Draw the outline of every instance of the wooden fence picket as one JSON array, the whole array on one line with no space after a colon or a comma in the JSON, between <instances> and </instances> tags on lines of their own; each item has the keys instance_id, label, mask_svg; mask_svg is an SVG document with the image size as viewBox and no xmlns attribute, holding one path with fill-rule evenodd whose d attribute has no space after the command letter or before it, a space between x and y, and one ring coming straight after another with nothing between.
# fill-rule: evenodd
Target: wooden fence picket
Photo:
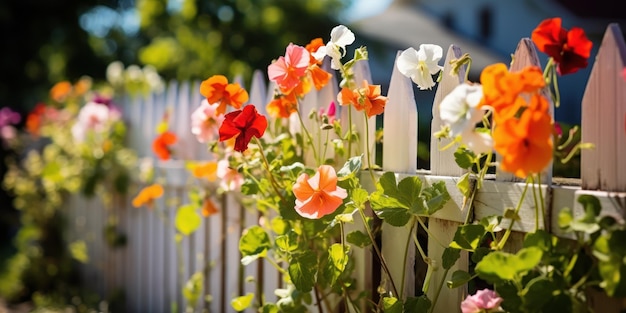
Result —
<instances>
[{"instance_id":1,"label":"wooden fence picket","mask_svg":"<svg viewBox=\"0 0 626 313\"><path fill-rule=\"evenodd\" d=\"M457 270L468 271L468 254L464 251L454 266L447 271L442 268L442 256L445 248L452 240L456 230L464 221L464 217L470 209L468 205L467 208L461 207L453 208L452 213L458 217L455 221L449 214L445 219L440 218L441 213L428 219L428 230L433 235L428 236L428 256L433 262L434 268L427 294L430 299L434 299L440 287L444 301L437 301L434 308L433 312L459 312L459 304L467 294L467 287L461 287L454 289L448 289L445 285L445 281ZM452 66L450 61L460 58L463 54L459 47L451 45L447 51L441 80L438 84L433 103L433 116L431 130L432 135L440 130L441 122L438 108L442 100L453 90L465 81L466 64L461 67L456 75L451 74ZM450 141L445 139L440 142L431 135L431 174L437 176L443 176L460 177L465 171L456 164L454 156L455 149L452 147L442 151L439 147L445 147ZM457 189L456 184L447 187L450 193L454 193ZM443 209L449 211L450 205Z\"/></svg>"}]
</instances>

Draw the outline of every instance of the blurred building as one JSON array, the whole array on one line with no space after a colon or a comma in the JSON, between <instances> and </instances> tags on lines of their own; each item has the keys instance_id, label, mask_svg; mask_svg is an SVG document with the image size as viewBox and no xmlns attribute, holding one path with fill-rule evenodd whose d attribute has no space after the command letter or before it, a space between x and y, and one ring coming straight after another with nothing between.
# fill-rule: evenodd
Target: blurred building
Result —
<instances>
[{"instance_id":1,"label":"blurred building","mask_svg":"<svg viewBox=\"0 0 626 313\"><path fill-rule=\"evenodd\" d=\"M564 28L579 27L583 28L594 45L588 67L576 73L561 77L559 81L562 106L556 113L557 120L572 123L580 123L580 104L591 68L603 35L609 23L618 23L624 31L626 24L626 12L618 7L620 1L608 0L585 1L581 0L511 0L507 1L489 0L394 0L387 9L379 14L353 22L350 26L356 34L374 42L383 42L386 49L370 51L370 64L375 82L384 84L389 81L396 53L411 46L417 48L424 43L438 44L446 50L452 44L459 46L463 51L471 54L473 59L470 75L471 80L477 81L480 72L486 65L497 62L509 63L520 39L531 36L532 30L544 19L554 17L562 17ZM421 98L427 101L432 94L420 92L416 95L420 109L420 121L430 118L429 103L419 103ZM546 56L539 52L542 64L546 64Z\"/></svg>"}]
</instances>

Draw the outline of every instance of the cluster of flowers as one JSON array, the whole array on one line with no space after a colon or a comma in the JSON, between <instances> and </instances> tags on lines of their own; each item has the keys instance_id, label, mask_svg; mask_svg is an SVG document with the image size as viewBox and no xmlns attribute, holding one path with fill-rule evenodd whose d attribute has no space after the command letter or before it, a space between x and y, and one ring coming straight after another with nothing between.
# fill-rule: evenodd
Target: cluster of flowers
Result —
<instances>
[{"instance_id":1,"label":"cluster of flowers","mask_svg":"<svg viewBox=\"0 0 626 313\"><path fill-rule=\"evenodd\" d=\"M460 85L444 98L438 109L444 126L439 134L439 138L453 138L463 152L471 156L484 174L487 167L495 165L491 161L494 151L502 156L498 163L501 169L524 179L540 174L552 160L556 127L550 113L551 100L558 106L558 90L555 76L573 73L586 66L592 45L580 28L574 28L568 31L562 27L560 18L552 18L541 23L532 33L532 39L538 49L551 57L543 73L539 67L528 67L516 72L510 72L505 64L496 64L486 67L480 76L480 83L468 82ZM199 141L221 153L221 160L192 164L191 169L195 177L212 181L219 178L224 190L238 190L247 179L256 180L246 168L250 159L257 158L267 171L271 187L284 204L286 198L293 199L289 206L302 217L309 219L319 219L332 214L349 201L356 191L339 186L336 168L319 157L310 134L300 118L300 125L305 145L310 145L317 164L315 170L309 172L302 167L295 179L286 178L284 174L271 173L277 168L265 158L263 138L271 122L252 104L246 104L249 95L238 83L229 83L225 76L215 75L202 82L199 90L205 98L191 116L192 132ZM326 86L333 75L322 68L324 57L329 57L331 69L339 71L343 78L336 102L344 109L352 108L363 113L365 118L383 113L388 98L381 94L381 88L366 81L356 83L351 67L357 61L367 59L365 48L356 49L354 59L342 63L347 47L355 41L354 33L341 24L332 30L330 39L325 45L320 37L303 46L288 44L285 54L268 66L268 77L276 86L273 99L265 108L272 119L293 119L294 115L300 117L299 101L313 89L320 90ZM421 90L434 88L436 80L432 78L444 68L439 63L443 55L443 49L437 45L423 44L418 49L410 48L402 52L396 64L400 72L411 79ZM500 309L501 300L494 291L483 290L465 300L461 306L464 313L477 312L494 312ZM162 161L171 158L172 146L177 140L176 135L164 127L153 143L154 152ZM337 129L336 108L334 101L317 113L316 118L323 121L322 129ZM134 206L153 205L154 200L163 194L162 189L153 185L141 191L133 203ZM217 211L206 195L202 212L206 216ZM348 136L339 135L350 144L352 127L348 126ZM477 161L487 155L487 163ZM255 149L247 150L252 143ZM469 57L462 62L472 62ZM284 181L276 182L278 176Z\"/></svg>"}]
</instances>

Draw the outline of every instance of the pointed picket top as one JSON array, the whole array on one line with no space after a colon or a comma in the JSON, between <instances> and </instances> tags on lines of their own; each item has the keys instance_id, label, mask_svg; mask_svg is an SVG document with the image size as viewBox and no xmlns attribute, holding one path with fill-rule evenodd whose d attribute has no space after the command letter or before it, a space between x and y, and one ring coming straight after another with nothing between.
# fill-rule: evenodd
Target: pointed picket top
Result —
<instances>
[{"instance_id":1,"label":"pointed picket top","mask_svg":"<svg viewBox=\"0 0 626 313\"><path fill-rule=\"evenodd\" d=\"M460 58L463 54L460 48L454 45L450 45L445 58L444 67L442 70L442 79L438 84L433 103L432 110L431 133L430 162L430 166L431 174L435 175L450 176L458 177L464 174L465 170L461 168L456 164L454 156L455 148L453 147L443 150L440 149L446 146L453 140L449 139L443 139L439 140L431 135L441 130L442 122L440 118L439 105L446 96L459 85L465 82L465 78L467 65L463 65L459 70L458 75L451 75L452 66L449 61Z\"/></svg>"},{"instance_id":2,"label":"pointed picket top","mask_svg":"<svg viewBox=\"0 0 626 313\"><path fill-rule=\"evenodd\" d=\"M359 135L359 139L360 143L358 147L355 151L353 146L352 156L355 152L358 154L363 154L363 162L366 166L370 163L367 158L368 154L367 151L370 150L369 154L372 166L374 166L376 158L375 153L375 143L376 117L374 116L367 119L367 126L363 112L355 110L353 106L350 106L349 109L343 108L341 114L341 118L344 124L343 128L348 130L348 111L351 111L352 121ZM362 86L364 80L371 84L373 83L368 60L356 61L353 67L354 78L357 86ZM370 131L366 134L367 129Z\"/></svg>"},{"instance_id":3,"label":"pointed picket top","mask_svg":"<svg viewBox=\"0 0 626 313\"><path fill-rule=\"evenodd\" d=\"M622 75L622 71L626 65L626 47L619 24L613 23L608 26L597 54L582 100L582 120L581 124L582 142L595 144L594 149L584 149L581 154L581 177L583 189L622 192L626 192L626 128L626 83Z\"/></svg>"},{"instance_id":4,"label":"pointed picket top","mask_svg":"<svg viewBox=\"0 0 626 313\"><path fill-rule=\"evenodd\" d=\"M383 143L383 156L382 167L384 171L390 171L398 173L405 173L414 174L417 169L418 116L417 107L414 96L412 82L410 78L403 75L398 69L395 61L394 64L388 94L388 100L383 117L384 132ZM401 53L399 50L396 56L396 62Z\"/></svg>"},{"instance_id":5,"label":"pointed picket top","mask_svg":"<svg viewBox=\"0 0 626 313\"><path fill-rule=\"evenodd\" d=\"M255 70L252 77L251 84L249 92L249 102L254 104L260 114L267 115L266 105L270 102L266 102L267 98L267 89L265 77L263 72L259 70Z\"/></svg>"},{"instance_id":6,"label":"pointed picket top","mask_svg":"<svg viewBox=\"0 0 626 313\"><path fill-rule=\"evenodd\" d=\"M542 68L535 45L530 38L522 38L519 43L513 56L513 60L509 68L509 72L516 72L521 70L528 66L535 66ZM523 180L511 173L502 171L498 166L496 173L496 181L521 181ZM541 174L542 183L550 183L552 180L552 161ZM549 102L549 113L554 120L554 105L552 102L550 92L547 86L542 91L544 96ZM500 157L498 154L496 158Z\"/></svg>"}]
</instances>

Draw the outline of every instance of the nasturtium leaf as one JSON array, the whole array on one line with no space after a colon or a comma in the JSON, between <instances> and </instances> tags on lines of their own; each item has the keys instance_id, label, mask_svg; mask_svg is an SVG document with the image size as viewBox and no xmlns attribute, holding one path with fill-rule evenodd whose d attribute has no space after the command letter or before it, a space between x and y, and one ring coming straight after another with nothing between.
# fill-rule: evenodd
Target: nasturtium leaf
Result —
<instances>
[{"instance_id":1,"label":"nasturtium leaf","mask_svg":"<svg viewBox=\"0 0 626 313\"><path fill-rule=\"evenodd\" d=\"M298 248L298 242L297 235L294 231L290 231L283 235L276 236L275 243L279 250L281 250L285 252L292 252L297 250Z\"/></svg>"},{"instance_id":2,"label":"nasturtium leaf","mask_svg":"<svg viewBox=\"0 0 626 313\"><path fill-rule=\"evenodd\" d=\"M451 198L443 181L439 181L426 188L422 189L422 194L427 202L427 214L431 215L443 208L443 207Z\"/></svg>"},{"instance_id":3,"label":"nasturtium leaf","mask_svg":"<svg viewBox=\"0 0 626 313\"><path fill-rule=\"evenodd\" d=\"M394 195L396 197L415 214L425 214L427 210L423 206L423 200L421 199L422 187L422 182L420 178L416 176L408 177L401 180L398 184L398 189L397 189L399 193Z\"/></svg>"},{"instance_id":4,"label":"nasturtium leaf","mask_svg":"<svg viewBox=\"0 0 626 313\"><path fill-rule=\"evenodd\" d=\"M601 206L600 202L598 198L592 195L580 195L577 200L583 207L584 211L584 221L591 222L595 221L595 218L598 217L601 211Z\"/></svg>"},{"instance_id":5,"label":"nasturtium leaf","mask_svg":"<svg viewBox=\"0 0 626 313\"><path fill-rule=\"evenodd\" d=\"M524 239L523 246L526 247L536 247L541 249L542 251L547 252L551 250L552 246L552 236L544 230L538 230L531 233L527 233Z\"/></svg>"},{"instance_id":6,"label":"nasturtium leaf","mask_svg":"<svg viewBox=\"0 0 626 313\"><path fill-rule=\"evenodd\" d=\"M356 175L356 174L361 168L363 155L359 155L361 156L357 156L351 157L337 173L338 179L340 180L344 180L352 176Z\"/></svg>"},{"instance_id":7,"label":"nasturtium leaf","mask_svg":"<svg viewBox=\"0 0 626 313\"><path fill-rule=\"evenodd\" d=\"M497 215L492 215L481 218L481 219L479 223L484 226L486 231L489 232L496 232L501 230L500 223L502 219L502 217Z\"/></svg>"},{"instance_id":8,"label":"nasturtium leaf","mask_svg":"<svg viewBox=\"0 0 626 313\"><path fill-rule=\"evenodd\" d=\"M431 302L426 295L421 295L423 296L415 297L407 297L407 300L405 301L404 308L404 312L421 313L428 313L431 306Z\"/></svg>"},{"instance_id":9,"label":"nasturtium leaf","mask_svg":"<svg viewBox=\"0 0 626 313\"><path fill-rule=\"evenodd\" d=\"M481 261L484 256L488 254L492 251L490 248L484 247L477 247L471 255L471 260L475 263L477 263Z\"/></svg>"},{"instance_id":10,"label":"nasturtium leaf","mask_svg":"<svg viewBox=\"0 0 626 313\"><path fill-rule=\"evenodd\" d=\"M315 280L317 265L316 255L311 251L305 251L305 252L292 258L288 267L288 272L291 280L298 291L303 292L310 292L314 284Z\"/></svg>"},{"instance_id":11,"label":"nasturtium leaf","mask_svg":"<svg viewBox=\"0 0 626 313\"><path fill-rule=\"evenodd\" d=\"M362 248L371 245L371 241L368 235L358 230L348 233L346 237L347 242L358 247Z\"/></svg>"},{"instance_id":12,"label":"nasturtium leaf","mask_svg":"<svg viewBox=\"0 0 626 313\"><path fill-rule=\"evenodd\" d=\"M85 241L81 240L80 240L70 243L69 248L70 253L74 259L75 259L80 262L85 264L89 262L88 250Z\"/></svg>"},{"instance_id":13,"label":"nasturtium leaf","mask_svg":"<svg viewBox=\"0 0 626 313\"><path fill-rule=\"evenodd\" d=\"M184 235L188 236L196 230L201 225L202 219L200 215L196 210L195 206L189 204L180 207L177 211L175 219L175 225L177 230Z\"/></svg>"},{"instance_id":14,"label":"nasturtium leaf","mask_svg":"<svg viewBox=\"0 0 626 313\"><path fill-rule=\"evenodd\" d=\"M454 236L453 241L448 245L452 248L474 251L478 246L482 238L486 232L484 226L480 224L469 224L467 225L463 225L458 227Z\"/></svg>"},{"instance_id":15,"label":"nasturtium leaf","mask_svg":"<svg viewBox=\"0 0 626 313\"><path fill-rule=\"evenodd\" d=\"M474 161L476 157L474 153L469 150L459 147L454 153L455 161L458 166L463 169L468 169L472 167L474 163Z\"/></svg>"},{"instance_id":16,"label":"nasturtium leaf","mask_svg":"<svg viewBox=\"0 0 626 313\"><path fill-rule=\"evenodd\" d=\"M305 167L303 163L299 162L295 162L291 164L283 166L280 167L280 171L286 173L290 173L294 176L298 176L297 175L305 170Z\"/></svg>"},{"instance_id":17,"label":"nasturtium leaf","mask_svg":"<svg viewBox=\"0 0 626 313\"><path fill-rule=\"evenodd\" d=\"M445 247L442 257L442 265L444 269L450 269L456 262L460 257L460 254L461 250L456 248L447 247L446 249Z\"/></svg>"},{"instance_id":18,"label":"nasturtium leaf","mask_svg":"<svg viewBox=\"0 0 626 313\"><path fill-rule=\"evenodd\" d=\"M408 222L411 217L410 213L406 209L398 208L390 208L386 209L375 211L379 218L383 219L384 221L392 226L399 227L405 226Z\"/></svg>"},{"instance_id":19,"label":"nasturtium leaf","mask_svg":"<svg viewBox=\"0 0 626 313\"><path fill-rule=\"evenodd\" d=\"M337 279L341 276L345 269L349 259L348 250L349 252L349 246L344 246L341 244L337 243L330 246L328 250L328 256L329 266L327 276L329 279L331 285L334 285Z\"/></svg>"},{"instance_id":20,"label":"nasturtium leaf","mask_svg":"<svg viewBox=\"0 0 626 313\"><path fill-rule=\"evenodd\" d=\"M190 278L185 284L183 288L183 295L189 303L196 303L199 298L201 297L202 293L202 289L204 277L203 273L204 272L200 271L193 274Z\"/></svg>"},{"instance_id":21,"label":"nasturtium leaf","mask_svg":"<svg viewBox=\"0 0 626 313\"><path fill-rule=\"evenodd\" d=\"M233 298L231 301L231 305L234 310L239 312L243 311L249 307L250 307L251 303L254 298L254 294L252 293L247 293L246 295Z\"/></svg>"},{"instance_id":22,"label":"nasturtium leaf","mask_svg":"<svg viewBox=\"0 0 626 313\"><path fill-rule=\"evenodd\" d=\"M569 225L573 222L574 218L572 210L569 208L565 207L559 211L557 220L559 228L563 229L564 230L569 230L571 226Z\"/></svg>"},{"instance_id":23,"label":"nasturtium leaf","mask_svg":"<svg viewBox=\"0 0 626 313\"><path fill-rule=\"evenodd\" d=\"M290 228L288 224L281 216L277 216L272 219L270 223L271 226L271 230L278 235L281 235L286 233Z\"/></svg>"},{"instance_id":24,"label":"nasturtium leaf","mask_svg":"<svg viewBox=\"0 0 626 313\"><path fill-rule=\"evenodd\" d=\"M255 181L251 179L245 179L242 185L241 186L241 193L245 195L253 195L259 193L260 187L259 189L259 184Z\"/></svg>"},{"instance_id":25,"label":"nasturtium leaf","mask_svg":"<svg viewBox=\"0 0 626 313\"><path fill-rule=\"evenodd\" d=\"M384 297L383 300L383 312L386 313L402 313L403 311L403 303L396 298L394 297Z\"/></svg>"},{"instance_id":26,"label":"nasturtium leaf","mask_svg":"<svg viewBox=\"0 0 626 313\"><path fill-rule=\"evenodd\" d=\"M361 188L356 188L352 190L351 195L351 199L354 204L357 208L363 208L369 197L369 194L365 189Z\"/></svg>"},{"instance_id":27,"label":"nasturtium leaf","mask_svg":"<svg viewBox=\"0 0 626 313\"><path fill-rule=\"evenodd\" d=\"M456 184L456 185L459 190L465 197L469 197L471 189L470 188L470 182L469 177L470 173L468 172L467 172L460 177Z\"/></svg>"},{"instance_id":28,"label":"nasturtium leaf","mask_svg":"<svg viewBox=\"0 0 626 313\"><path fill-rule=\"evenodd\" d=\"M547 302L551 300L551 297L547 297L546 295L553 295L560 290L560 287L556 285L553 281L545 277L540 276L533 279L526 284L525 291L523 295L524 303L524 309L525 309L531 312L541 312L543 307Z\"/></svg>"},{"instance_id":29,"label":"nasturtium leaf","mask_svg":"<svg viewBox=\"0 0 626 313\"><path fill-rule=\"evenodd\" d=\"M258 255L270 249L271 245L269 237L263 228L257 225L254 225L245 230L242 235L239 242L239 249L243 256L247 256Z\"/></svg>"},{"instance_id":30,"label":"nasturtium leaf","mask_svg":"<svg viewBox=\"0 0 626 313\"><path fill-rule=\"evenodd\" d=\"M477 265L475 269L481 278L490 281L496 281L497 279L511 281L520 281L522 276L528 271L532 269L539 264L543 255L542 250L536 247L528 247L520 250L515 254L508 253L500 251L493 252L485 256Z\"/></svg>"},{"instance_id":31,"label":"nasturtium leaf","mask_svg":"<svg viewBox=\"0 0 626 313\"><path fill-rule=\"evenodd\" d=\"M262 313L278 313L280 312L278 307L276 304L270 303L266 303L262 308Z\"/></svg>"},{"instance_id":32,"label":"nasturtium leaf","mask_svg":"<svg viewBox=\"0 0 626 313\"><path fill-rule=\"evenodd\" d=\"M467 272L460 270L456 270L452 275L450 280L446 282L447 287L452 289L458 287L463 286L469 282L472 278L472 275L471 275Z\"/></svg>"}]
</instances>

